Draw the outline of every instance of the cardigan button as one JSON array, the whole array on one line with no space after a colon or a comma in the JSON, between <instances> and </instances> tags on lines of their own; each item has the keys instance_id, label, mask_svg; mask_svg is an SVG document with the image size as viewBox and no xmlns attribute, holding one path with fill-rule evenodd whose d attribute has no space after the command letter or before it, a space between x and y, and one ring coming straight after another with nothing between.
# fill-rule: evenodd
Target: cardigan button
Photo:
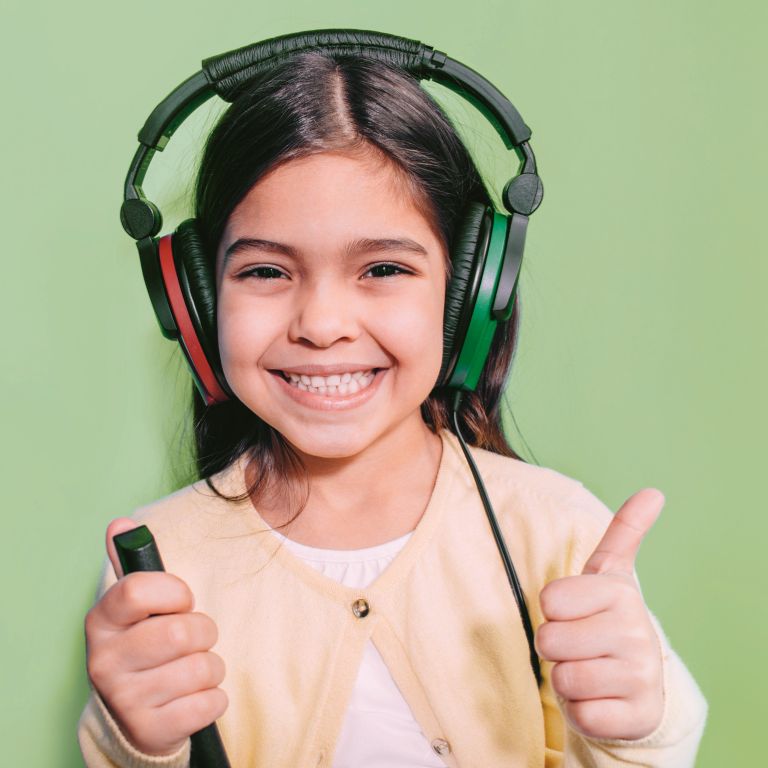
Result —
<instances>
[{"instance_id":1,"label":"cardigan button","mask_svg":"<svg viewBox=\"0 0 768 768\"><path fill-rule=\"evenodd\" d=\"M449 742L443 739L439 738L432 741L431 745L434 751L439 755L445 755L450 753L451 749Z\"/></svg>"},{"instance_id":2,"label":"cardigan button","mask_svg":"<svg viewBox=\"0 0 768 768\"><path fill-rule=\"evenodd\" d=\"M362 618L368 615L369 611L369 606L368 602L364 599L360 598L352 604L352 611L354 615L358 618Z\"/></svg>"}]
</instances>

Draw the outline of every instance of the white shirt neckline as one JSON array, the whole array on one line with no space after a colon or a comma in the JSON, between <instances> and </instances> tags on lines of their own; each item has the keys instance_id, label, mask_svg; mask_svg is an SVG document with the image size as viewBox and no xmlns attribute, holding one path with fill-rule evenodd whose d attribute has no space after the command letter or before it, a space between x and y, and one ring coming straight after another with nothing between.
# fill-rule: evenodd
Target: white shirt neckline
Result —
<instances>
[{"instance_id":1,"label":"white shirt neckline","mask_svg":"<svg viewBox=\"0 0 768 768\"><path fill-rule=\"evenodd\" d=\"M294 541L275 529L270 531L301 559L316 562L343 563L363 562L391 557L399 551L409 538L413 535L414 531L410 531L398 538L374 546L356 549L332 549L315 547Z\"/></svg>"}]
</instances>

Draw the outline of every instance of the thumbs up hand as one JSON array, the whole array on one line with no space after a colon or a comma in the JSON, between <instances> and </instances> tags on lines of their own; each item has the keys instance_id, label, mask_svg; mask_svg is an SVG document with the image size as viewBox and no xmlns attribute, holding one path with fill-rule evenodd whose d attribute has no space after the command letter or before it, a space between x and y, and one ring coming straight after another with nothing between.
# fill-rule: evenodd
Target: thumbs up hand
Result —
<instances>
[{"instance_id":1,"label":"thumbs up hand","mask_svg":"<svg viewBox=\"0 0 768 768\"><path fill-rule=\"evenodd\" d=\"M555 662L551 675L552 686L560 698L568 721L578 731L590 738L639 739L653 732L661 722L664 702L661 650L634 573L635 559L642 540L659 516L665 500L661 491L647 487L631 496L617 512L579 575L561 578L547 584L539 595L542 612L547 621L537 628L535 646L541 658Z\"/></svg>"}]
</instances>

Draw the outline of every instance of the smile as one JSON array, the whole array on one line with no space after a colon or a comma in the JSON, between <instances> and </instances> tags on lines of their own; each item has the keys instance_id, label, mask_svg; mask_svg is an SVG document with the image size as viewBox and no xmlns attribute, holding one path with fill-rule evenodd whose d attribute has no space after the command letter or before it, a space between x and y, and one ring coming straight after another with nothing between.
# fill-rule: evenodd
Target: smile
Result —
<instances>
[{"instance_id":1,"label":"smile","mask_svg":"<svg viewBox=\"0 0 768 768\"><path fill-rule=\"evenodd\" d=\"M388 369L375 368L367 371L357 371L323 377L322 376L288 373L277 370L270 371L282 391L297 403L314 409L327 410L342 410L359 406L371 399L379 388L380 381Z\"/></svg>"},{"instance_id":2,"label":"smile","mask_svg":"<svg viewBox=\"0 0 768 768\"><path fill-rule=\"evenodd\" d=\"M373 369L366 371L358 371L332 375L325 377L321 376L280 372L290 385L299 389L317 394L335 394L344 395L353 394L365 388L371 384L378 369Z\"/></svg>"}]
</instances>

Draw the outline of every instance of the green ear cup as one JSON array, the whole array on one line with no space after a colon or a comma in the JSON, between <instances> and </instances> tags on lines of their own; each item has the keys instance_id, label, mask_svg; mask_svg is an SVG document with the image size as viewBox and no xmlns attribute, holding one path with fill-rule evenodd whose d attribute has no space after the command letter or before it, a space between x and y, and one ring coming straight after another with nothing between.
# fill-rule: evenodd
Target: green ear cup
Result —
<instances>
[{"instance_id":1,"label":"green ear cup","mask_svg":"<svg viewBox=\"0 0 768 768\"><path fill-rule=\"evenodd\" d=\"M479 276L478 263L483 260L478 256L482 245L480 235L482 229L488 230L489 215L486 206L475 202L470 202L457 226L451 250L452 275L446 289L443 330L443 360L438 382L438 386L448 386L459 355L471 315L470 308L471 296L477 285Z\"/></svg>"},{"instance_id":2,"label":"green ear cup","mask_svg":"<svg viewBox=\"0 0 768 768\"><path fill-rule=\"evenodd\" d=\"M491 313L503 257L509 217L499 213L482 203L470 202L457 229L452 250L453 275L446 290L444 330L443 362L437 386L474 390L486 361L497 323Z\"/></svg>"}]
</instances>

